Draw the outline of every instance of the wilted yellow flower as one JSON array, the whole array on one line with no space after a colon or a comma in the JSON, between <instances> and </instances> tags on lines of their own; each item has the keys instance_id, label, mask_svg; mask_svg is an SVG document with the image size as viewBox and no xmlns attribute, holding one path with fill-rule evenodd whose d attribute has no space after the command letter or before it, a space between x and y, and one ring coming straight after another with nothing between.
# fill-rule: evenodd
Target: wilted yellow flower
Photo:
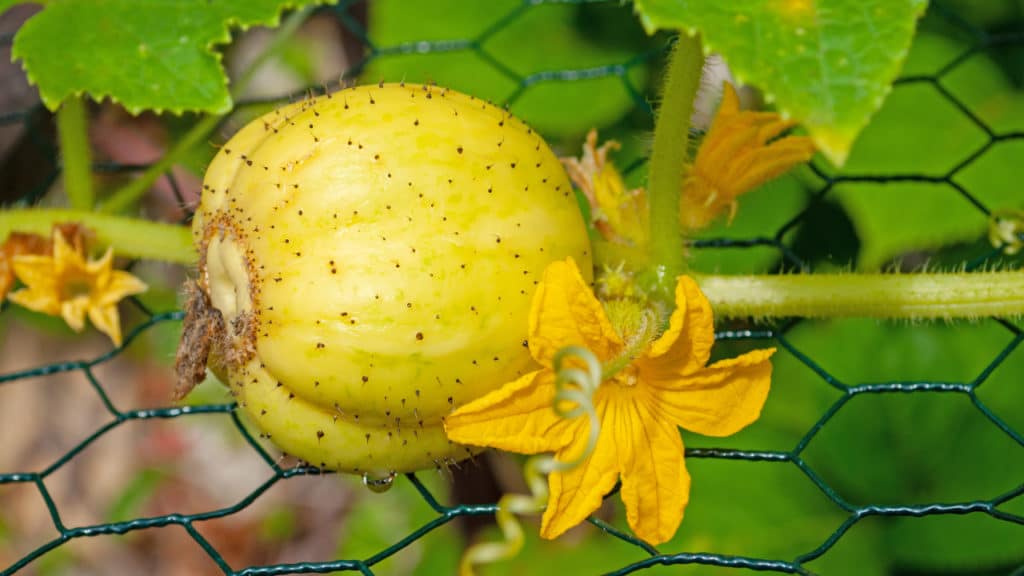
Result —
<instances>
[{"instance_id":1,"label":"wilted yellow flower","mask_svg":"<svg viewBox=\"0 0 1024 576\"><path fill-rule=\"evenodd\" d=\"M706 366L714 340L712 310L693 279L680 276L676 290L676 308L665 331L659 337L645 321L612 322L621 318L613 301L604 308L588 287L572 259L550 263L534 298L529 323L528 349L542 367L455 411L444 422L449 438L456 442L523 453L555 452L559 461L572 461L586 451L590 427L585 418L567 420L559 417L552 408L556 376L551 365L557 351L572 344L586 347L602 361L605 379L592 399L602 428L594 450L578 467L549 475L550 498L542 520L541 536L553 539L594 512L621 476L621 492L630 526L640 538L654 544L670 540L680 523L689 498L690 479L685 467L683 446L677 425L707 436L732 435L758 418L769 389L773 349L759 350Z\"/></svg>"},{"instance_id":2,"label":"wilted yellow flower","mask_svg":"<svg viewBox=\"0 0 1024 576\"><path fill-rule=\"evenodd\" d=\"M13 232L0 246L0 301L2 301L13 286L15 278L13 267L13 261L15 257L25 254L43 254L51 250L50 243L45 237L33 234Z\"/></svg>"},{"instance_id":3,"label":"wilted yellow flower","mask_svg":"<svg viewBox=\"0 0 1024 576\"><path fill-rule=\"evenodd\" d=\"M648 208L646 194L643 188L627 189L621 175L613 163L607 159L608 153L621 147L617 141L610 140L597 147L597 131L593 129L587 135L581 158L561 158L570 178L586 197L590 206L591 220L604 239L633 246L646 246L648 234Z\"/></svg>"},{"instance_id":4,"label":"wilted yellow flower","mask_svg":"<svg viewBox=\"0 0 1024 576\"><path fill-rule=\"evenodd\" d=\"M797 123L782 119L778 113L740 110L738 97L731 84L726 83L721 104L708 132L705 136L684 182L680 207L680 217L684 228L693 230L703 228L728 208L731 218L735 215L737 197L784 173L796 165L810 160L814 152L814 145L809 137L789 136L772 140Z\"/></svg>"},{"instance_id":5,"label":"wilted yellow flower","mask_svg":"<svg viewBox=\"0 0 1024 576\"><path fill-rule=\"evenodd\" d=\"M113 253L111 248L98 260L87 260L81 247L72 247L58 229L53 232L52 255L23 254L13 258L14 274L27 286L9 295L9 300L34 311L62 317L75 332L83 330L86 315L96 328L109 336L116 346L122 341L117 303L125 297L145 291L147 286L131 273L112 269Z\"/></svg>"}]
</instances>

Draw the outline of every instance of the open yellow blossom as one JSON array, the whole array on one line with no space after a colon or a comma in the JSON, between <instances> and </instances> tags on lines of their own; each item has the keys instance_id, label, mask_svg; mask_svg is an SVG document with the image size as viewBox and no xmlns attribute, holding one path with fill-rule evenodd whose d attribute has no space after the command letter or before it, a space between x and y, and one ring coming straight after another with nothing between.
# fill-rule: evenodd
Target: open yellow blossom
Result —
<instances>
[{"instance_id":1,"label":"open yellow blossom","mask_svg":"<svg viewBox=\"0 0 1024 576\"><path fill-rule=\"evenodd\" d=\"M111 248L98 260L87 260L82 249L72 246L59 231L53 233L52 255L25 254L16 256L13 260L14 274L27 286L7 296L11 301L32 310L63 318L75 332L83 330L86 315L96 328L109 336L116 346L122 341L117 303L125 297L145 291L148 287L135 276L127 272L112 269L113 255Z\"/></svg>"},{"instance_id":2,"label":"open yellow blossom","mask_svg":"<svg viewBox=\"0 0 1024 576\"><path fill-rule=\"evenodd\" d=\"M553 539L594 512L619 478L629 524L639 537L655 545L673 537L689 499L690 478L684 464L684 453L678 426L704 435L721 436L733 434L758 418L769 389L773 349L759 350L706 366L714 340L712 310L693 279L680 276L676 291L676 306L666 330L656 338L644 336L650 332L637 325L619 331L585 282L572 259L549 264L534 299L529 324L529 349L540 368L457 410L446 419L445 427L451 440L465 444L492 447L519 453L555 452L559 461L570 461L585 452L590 428L585 418L567 420L557 416L551 404L556 390L552 358L564 346L581 345L592 351L605 367L605 379L592 399L602 428L594 450L580 465L568 471L552 473L549 478L550 498L542 520L541 536Z\"/></svg>"},{"instance_id":3,"label":"open yellow blossom","mask_svg":"<svg viewBox=\"0 0 1024 576\"><path fill-rule=\"evenodd\" d=\"M627 189L619 171L608 158L608 153L621 147L617 141L610 140L597 147L597 131L593 129L587 134L581 158L561 158L570 178L588 200L594 226L605 240L633 246L645 246L647 242L648 226L648 210L646 194L643 188Z\"/></svg>"},{"instance_id":4,"label":"open yellow blossom","mask_svg":"<svg viewBox=\"0 0 1024 576\"><path fill-rule=\"evenodd\" d=\"M794 126L796 122L784 120L777 113L740 110L738 97L731 84L726 83L722 102L708 132L705 136L684 182L680 207L681 222L687 229L696 230L706 226L726 209L730 211L730 219L735 215L737 197L784 173L796 165L810 160L814 152L814 146L810 138L802 136L790 136L774 139L784 131Z\"/></svg>"}]
</instances>

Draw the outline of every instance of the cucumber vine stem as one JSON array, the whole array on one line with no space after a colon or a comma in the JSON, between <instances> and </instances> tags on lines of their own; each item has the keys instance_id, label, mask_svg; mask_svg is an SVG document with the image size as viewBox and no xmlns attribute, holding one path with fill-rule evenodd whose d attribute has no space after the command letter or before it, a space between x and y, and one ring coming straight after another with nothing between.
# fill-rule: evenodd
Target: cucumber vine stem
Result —
<instances>
[{"instance_id":1,"label":"cucumber vine stem","mask_svg":"<svg viewBox=\"0 0 1024 576\"><path fill-rule=\"evenodd\" d=\"M647 189L650 206L650 264L640 278L641 284L652 297L666 303L672 303L676 278L687 269L679 214L680 196L689 152L689 127L702 72L704 59L699 36L681 34L672 50L669 60L655 126L652 153L650 158Z\"/></svg>"},{"instance_id":2,"label":"cucumber vine stem","mask_svg":"<svg viewBox=\"0 0 1024 576\"><path fill-rule=\"evenodd\" d=\"M716 315L730 317L798 317L813 318L866 317L882 319L972 319L991 316L1011 317L1024 315L1024 270L959 273L866 274L862 273L740 276L696 276L698 283L707 296Z\"/></svg>"},{"instance_id":3,"label":"cucumber vine stem","mask_svg":"<svg viewBox=\"0 0 1024 576\"><path fill-rule=\"evenodd\" d=\"M93 212L88 210L34 209L7 210L0 212L0 238L5 238L12 232L32 233L49 236L53 225L58 223L73 222L81 223L95 233L97 242L103 246L113 246L116 255L134 258L142 258L189 265L197 261L197 255L192 243L191 231L187 226L156 222L148 220Z\"/></svg>"},{"instance_id":4,"label":"cucumber vine stem","mask_svg":"<svg viewBox=\"0 0 1024 576\"><path fill-rule=\"evenodd\" d=\"M76 209L85 210L90 209L94 203L93 175L91 171L92 157L88 133L88 123L86 103L82 96L72 96L64 100L56 115L56 122L62 159L64 188L71 206Z\"/></svg>"}]
</instances>

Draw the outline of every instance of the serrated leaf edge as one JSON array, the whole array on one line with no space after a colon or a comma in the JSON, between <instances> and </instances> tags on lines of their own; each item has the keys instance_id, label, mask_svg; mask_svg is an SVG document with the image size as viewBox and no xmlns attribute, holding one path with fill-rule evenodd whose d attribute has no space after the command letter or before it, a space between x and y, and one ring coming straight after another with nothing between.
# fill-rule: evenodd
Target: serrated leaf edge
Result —
<instances>
[{"instance_id":1,"label":"serrated leaf edge","mask_svg":"<svg viewBox=\"0 0 1024 576\"><path fill-rule=\"evenodd\" d=\"M119 105L131 114L136 116L147 110L160 114L169 112L177 116L190 112L225 114L232 110L234 103L228 88L230 81L223 67L223 54L215 49L219 46L229 44L231 40L231 30L236 29L242 32L254 27L261 26L273 28L278 26L285 11L308 5L335 5L339 0L294 0L279 5L275 13L269 18L248 23L241 23L238 18L229 18L222 21L221 33L205 45L203 50L214 57L221 71L222 87L227 96L227 102L225 106L202 108L129 106L108 91L95 94L84 90L73 91L56 102L47 95L46 91L37 81L19 48L20 28L13 41L11 52L11 62L18 61L30 84L38 87L40 98L50 112L55 112L66 98L87 96L95 102L100 103L107 99L112 103ZM29 18L30 21L46 11L45 4L43 10ZM19 2L15 0L0 12Z\"/></svg>"},{"instance_id":2,"label":"serrated leaf edge","mask_svg":"<svg viewBox=\"0 0 1024 576\"><path fill-rule=\"evenodd\" d=\"M833 165L839 167L843 166L858 136L876 114L892 90L892 85L909 53L914 35L913 30L909 41L892 61L892 69L885 75L890 76L882 90L882 94L871 103L873 109L867 113L859 123L849 125L848 129L841 132L849 134L844 150L838 150L830 141L826 124L811 124L804 120L799 120L808 131L819 149ZM675 29L692 37L700 32L698 27L680 25L677 29L671 25L663 25L653 21L643 9L644 0L635 0L634 10L648 35L663 29ZM923 16L929 0L910 0L915 20L913 27L916 28L916 22ZM763 86L757 86L761 91L766 103L774 104L778 102L776 93ZM712 43L702 36L702 47L705 57L717 52ZM729 70L739 84L746 86L747 82L744 74L729 65ZM794 117L791 108L779 106L778 113L786 120ZM724 53L717 53L727 65L729 60Z\"/></svg>"}]
</instances>

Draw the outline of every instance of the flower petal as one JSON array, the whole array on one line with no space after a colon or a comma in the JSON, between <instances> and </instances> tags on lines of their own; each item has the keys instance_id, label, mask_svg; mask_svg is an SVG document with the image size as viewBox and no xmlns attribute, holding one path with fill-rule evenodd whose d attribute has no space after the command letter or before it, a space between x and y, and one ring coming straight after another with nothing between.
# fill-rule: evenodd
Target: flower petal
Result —
<instances>
[{"instance_id":1,"label":"flower petal","mask_svg":"<svg viewBox=\"0 0 1024 576\"><path fill-rule=\"evenodd\" d=\"M705 366L714 342L713 314L709 302L692 278L682 275L678 280L676 290L676 308L671 315L669 327L651 346L643 357L637 360L637 364L642 366L650 374L660 379L691 373Z\"/></svg>"},{"instance_id":2,"label":"flower petal","mask_svg":"<svg viewBox=\"0 0 1024 576\"><path fill-rule=\"evenodd\" d=\"M60 314L60 303L54 292L30 288L24 288L8 295L9 300L27 309L51 315L56 315Z\"/></svg>"},{"instance_id":3,"label":"flower petal","mask_svg":"<svg viewBox=\"0 0 1024 576\"><path fill-rule=\"evenodd\" d=\"M112 272L113 256L113 247L108 248L100 259L96 260L90 260L84 263L84 270L86 274L92 278L94 286L103 287L107 286Z\"/></svg>"},{"instance_id":4,"label":"flower petal","mask_svg":"<svg viewBox=\"0 0 1024 576\"><path fill-rule=\"evenodd\" d=\"M543 369L529 373L502 387L461 407L447 417L444 422L446 432L450 440L464 444L497 448L519 453L529 454L559 450L571 442L573 430L581 424L579 420L565 420L556 415L552 407L555 395L554 375L551 370Z\"/></svg>"},{"instance_id":5,"label":"flower petal","mask_svg":"<svg viewBox=\"0 0 1024 576\"><path fill-rule=\"evenodd\" d=\"M619 467L622 472L621 496L626 508L627 520L634 533L646 542L656 545L671 539L677 530L689 499L690 477L685 467L683 447L678 428L672 423L660 418L656 411L643 402L633 399L619 406L624 417L616 418L616 443L619 448Z\"/></svg>"},{"instance_id":6,"label":"flower petal","mask_svg":"<svg viewBox=\"0 0 1024 576\"><path fill-rule=\"evenodd\" d=\"M87 310L89 309L89 302L87 297L81 296L61 301L60 306L60 314L67 324L76 332L81 332L84 328L84 322Z\"/></svg>"},{"instance_id":7,"label":"flower petal","mask_svg":"<svg viewBox=\"0 0 1024 576\"><path fill-rule=\"evenodd\" d=\"M147 284L132 274L121 270L111 270L108 284L102 289L102 293L97 295L96 300L97 304L102 306L115 304L126 297L144 292L148 289Z\"/></svg>"},{"instance_id":8,"label":"flower petal","mask_svg":"<svg viewBox=\"0 0 1024 576\"><path fill-rule=\"evenodd\" d=\"M751 118L743 116L742 113L729 117L716 117L698 152L694 162L694 169L701 175L712 182L718 183L728 190L732 190L727 174L733 167L733 162L737 154L744 150L758 146L757 138L757 129L750 124Z\"/></svg>"},{"instance_id":9,"label":"flower petal","mask_svg":"<svg viewBox=\"0 0 1024 576\"><path fill-rule=\"evenodd\" d=\"M759 126L757 132L757 139L760 146L764 146L770 140L774 139L787 130L798 125L797 121L789 120L783 120L779 115L772 113L768 113L772 115L772 120ZM774 144L774 143L768 145L770 146Z\"/></svg>"},{"instance_id":10,"label":"flower petal","mask_svg":"<svg viewBox=\"0 0 1024 576\"><path fill-rule=\"evenodd\" d=\"M542 518L540 534L544 539L553 539L581 522L601 505L603 498L614 486L619 475L615 430L616 423L607 417L613 412L608 401L595 398L597 413L602 425L601 432L594 450L582 463L564 472L554 472L548 476L550 494L547 507ZM571 461L579 457L588 443L589 429L586 425L579 428L570 444L558 452L557 456L560 461Z\"/></svg>"},{"instance_id":11,"label":"flower petal","mask_svg":"<svg viewBox=\"0 0 1024 576\"><path fill-rule=\"evenodd\" d=\"M112 304L105 306L90 306L88 310L88 315L90 320L95 327L109 337L115 346L120 346L122 342L122 338L119 314L116 304Z\"/></svg>"},{"instance_id":12,"label":"flower petal","mask_svg":"<svg viewBox=\"0 0 1024 576\"><path fill-rule=\"evenodd\" d=\"M739 190L751 190L783 174L795 166L809 161L814 155L815 148L810 138L801 136L789 136L776 141L765 147L752 151L749 158L750 164L736 180L735 185Z\"/></svg>"},{"instance_id":13,"label":"flower petal","mask_svg":"<svg viewBox=\"0 0 1024 576\"><path fill-rule=\"evenodd\" d=\"M57 277L53 258L41 255L16 255L13 259L12 264L13 270L18 279L30 289L47 293L53 293L56 299L56 287Z\"/></svg>"},{"instance_id":14,"label":"flower petal","mask_svg":"<svg viewBox=\"0 0 1024 576\"><path fill-rule=\"evenodd\" d=\"M548 264L533 300L530 318L528 346L533 357L544 366L551 366L553 357L561 348L571 345L581 345L589 349L602 360L609 360L618 354L623 344L608 319L603 308L584 279L572 258Z\"/></svg>"},{"instance_id":15,"label":"flower petal","mask_svg":"<svg viewBox=\"0 0 1024 576\"><path fill-rule=\"evenodd\" d=\"M731 116L738 113L740 109L740 102L735 88L730 82L724 82L722 99L715 117Z\"/></svg>"},{"instance_id":16,"label":"flower petal","mask_svg":"<svg viewBox=\"0 0 1024 576\"><path fill-rule=\"evenodd\" d=\"M718 362L696 373L682 376L676 379L662 379L640 372L641 383L650 395L650 401L657 414L657 418L669 421L694 432L709 436L728 436L742 429L758 418L768 394L772 368L769 357L775 352L775 348L752 351L738 357Z\"/></svg>"},{"instance_id":17,"label":"flower petal","mask_svg":"<svg viewBox=\"0 0 1024 576\"><path fill-rule=\"evenodd\" d=\"M67 269L82 270L86 269L86 263L81 253L76 250L65 238L63 234L56 227L53 232L53 243L52 256L54 271L57 277L62 275Z\"/></svg>"}]
</instances>

